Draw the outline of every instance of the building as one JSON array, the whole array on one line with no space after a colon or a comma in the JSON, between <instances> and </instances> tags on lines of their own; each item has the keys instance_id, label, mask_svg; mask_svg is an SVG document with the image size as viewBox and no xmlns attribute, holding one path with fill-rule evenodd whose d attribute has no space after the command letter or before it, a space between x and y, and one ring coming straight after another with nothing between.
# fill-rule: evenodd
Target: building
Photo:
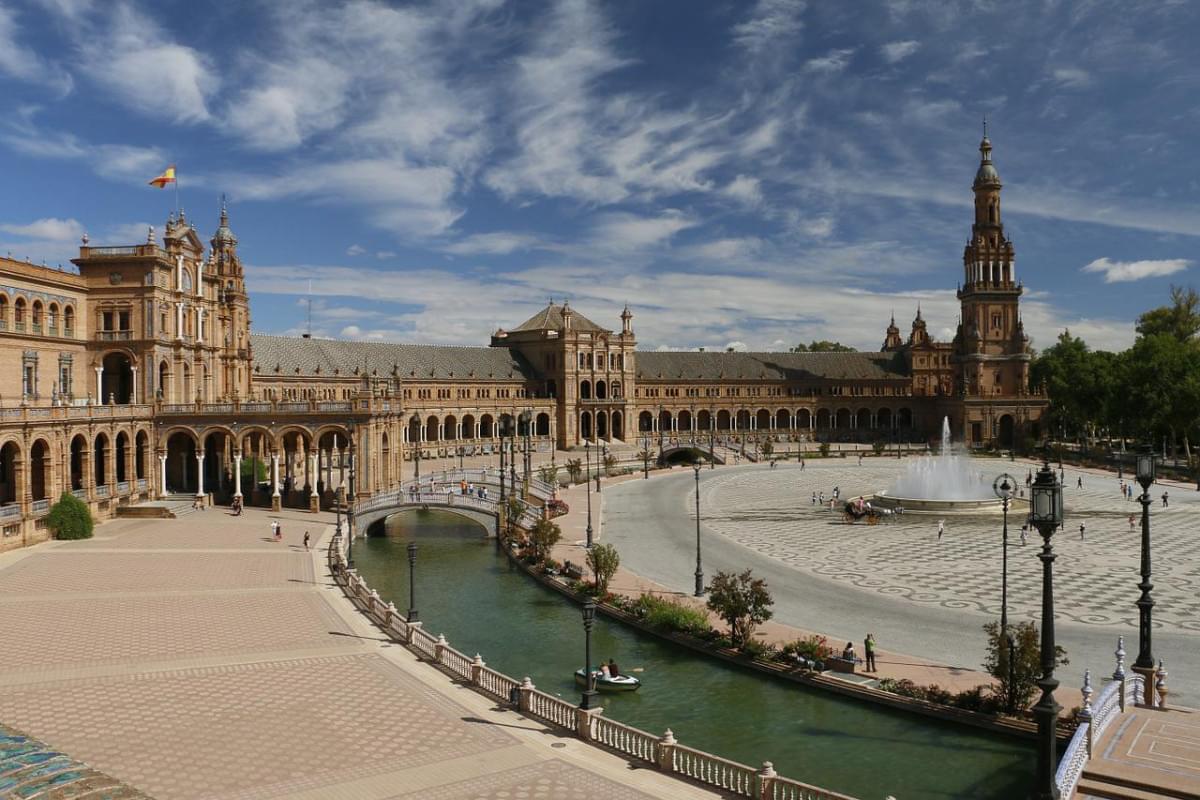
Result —
<instances>
[{"instance_id":1,"label":"building","mask_svg":"<svg viewBox=\"0 0 1200 800\"><path fill-rule=\"evenodd\" d=\"M350 342L253 334L239 246L224 205L207 250L185 215L169 218L160 246L152 228L144 245L93 248L84 236L74 274L0 258L0 550L45 538L43 519L53 498L72 490L101 518L138 499L183 494L315 510L332 502L336 487L346 486L348 459L354 458L357 496L396 487L415 458L494 452L502 428L528 410L528 435L544 447L574 448L589 440L636 447L697 437L873 442L925 441L939 434L944 417L967 444L1012 447L1038 437L1047 400L1028 391L1030 347L1021 322L1012 242L1005 236L1000 212L1001 183L985 135L974 185L975 218L965 251L959 328L953 342L932 341L919 307L906 339L891 319L880 352L820 353L639 352L630 308L619 313L619 328L599 325L565 303L550 303L523 323L494 333L488 346L466 347Z\"/></svg>"}]
</instances>

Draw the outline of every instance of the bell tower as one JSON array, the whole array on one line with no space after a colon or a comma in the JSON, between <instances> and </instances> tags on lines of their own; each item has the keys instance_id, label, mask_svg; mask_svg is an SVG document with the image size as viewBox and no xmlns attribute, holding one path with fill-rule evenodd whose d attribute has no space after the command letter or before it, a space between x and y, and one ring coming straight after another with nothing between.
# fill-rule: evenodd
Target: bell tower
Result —
<instances>
[{"instance_id":1,"label":"bell tower","mask_svg":"<svg viewBox=\"0 0 1200 800\"><path fill-rule=\"evenodd\" d=\"M250 366L252 358L249 332L251 323L242 262L237 252L238 240L231 230L226 202L222 195L219 225L211 241L211 255L208 269L218 282L218 319L217 344L220 354L222 398L249 397L251 377Z\"/></svg>"}]
</instances>

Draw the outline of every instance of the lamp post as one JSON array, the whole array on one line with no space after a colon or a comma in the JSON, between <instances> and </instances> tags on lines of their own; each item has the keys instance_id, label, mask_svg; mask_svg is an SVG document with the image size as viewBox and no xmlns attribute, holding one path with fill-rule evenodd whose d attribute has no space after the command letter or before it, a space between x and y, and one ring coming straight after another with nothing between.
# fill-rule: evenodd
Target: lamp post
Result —
<instances>
[{"instance_id":1,"label":"lamp post","mask_svg":"<svg viewBox=\"0 0 1200 800\"><path fill-rule=\"evenodd\" d=\"M457 449L457 456L458 454L460 472L462 472L464 468L464 448L460 445Z\"/></svg>"},{"instance_id":2,"label":"lamp post","mask_svg":"<svg viewBox=\"0 0 1200 800\"><path fill-rule=\"evenodd\" d=\"M701 463L697 460L693 465L695 479L696 501L696 562L694 596L702 597L704 593L704 576L702 568L700 534L700 488L699 479L701 467Z\"/></svg>"},{"instance_id":3,"label":"lamp post","mask_svg":"<svg viewBox=\"0 0 1200 800\"><path fill-rule=\"evenodd\" d=\"M348 425L349 439L349 460L348 483L349 496L346 502L346 512L349 540L353 539L355 534L354 511L354 505L356 493L356 448L354 444L355 424L351 420Z\"/></svg>"},{"instance_id":4,"label":"lamp post","mask_svg":"<svg viewBox=\"0 0 1200 800\"><path fill-rule=\"evenodd\" d=\"M1061 708L1054 698L1053 693L1060 683L1054 676L1056 657L1052 576L1055 557L1051 542L1052 534L1063 522L1062 487L1049 464L1049 452L1031 487L1031 521L1043 539L1043 547L1038 556L1043 566L1041 652L1042 677L1037 682L1043 693L1033 710L1038 729L1038 747L1037 768L1031 796L1035 800L1058 800L1061 796L1055 780L1057 755L1056 746L1056 721Z\"/></svg>"},{"instance_id":5,"label":"lamp post","mask_svg":"<svg viewBox=\"0 0 1200 800\"><path fill-rule=\"evenodd\" d=\"M709 453L710 457L709 462L709 469L715 469L715 437L712 429L710 426L709 435Z\"/></svg>"},{"instance_id":6,"label":"lamp post","mask_svg":"<svg viewBox=\"0 0 1200 800\"><path fill-rule=\"evenodd\" d=\"M593 545L593 534L590 496L591 492L590 461L590 441L585 440L585 457L586 461L585 472L585 479L587 503L586 547L590 550Z\"/></svg>"},{"instance_id":7,"label":"lamp post","mask_svg":"<svg viewBox=\"0 0 1200 800\"><path fill-rule=\"evenodd\" d=\"M420 478L421 442L421 419L415 411L410 419L410 430L415 428L416 432L416 440L414 446L414 482L419 484Z\"/></svg>"},{"instance_id":8,"label":"lamp post","mask_svg":"<svg viewBox=\"0 0 1200 800\"><path fill-rule=\"evenodd\" d=\"M409 580L409 606L406 618L408 622L416 622L418 619L418 613L415 603L415 568L418 547L415 542L410 541L407 546L407 551L410 571Z\"/></svg>"},{"instance_id":9,"label":"lamp post","mask_svg":"<svg viewBox=\"0 0 1200 800\"><path fill-rule=\"evenodd\" d=\"M1016 490L1016 479L1007 474L1001 474L993 483L994 494L1002 501L1003 520L1002 549L1002 592L1000 644L1001 653L1005 656L1002 660L1006 663L1010 690L1005 699L1006 710L1012 712L1011 689L1014 683L1015 665L1013 658L1014 643L1008 629L1007 606L1007 557L1008 537L1007 518L1011 500Z\"/></svg>"},{"instance_id":10,"label":"lamp post","mask_svg":"<svg viewBox=\"0 0 1200 800\"><path fill-rule=\"evenodd\" d=\"M581 697L580 708L587 711L595 706L597 693L594 687L595 683L591 665L591 634L596 611L596 605L594 600L590 598L584 603L582 613L585 632L585 663L584 667L585 687Z\"/></svg>"},{"instance_id":11,"label":"lamp post","mask_svg":"<svg viewBox=\"0 0 1200 800\"><path fill-rule=\"evenodd\" d=\"M1136 457L1136 477L1143 490L1140 500L1142 506L1141 537L1141 581L1138 586L1141 591L1137 604L1139 611L1139 652L1133 668L1145 678L1145 697L1152 697L1155 660L1152 653L1152 611L1154 603L1150 593L1153 587L1151 580L1150 512L1151 500L1149 490L1155 479L1156 457L1151 446L1147 443Z\"/></svg>"},{"instance_id":12,"label":"lamp post","mask_svg":"<svg viewBox=\"0 0 1200 800\"><path fill-rule=\"evenodd\" d=\"M596 489L597 494L601 493L601 470L606 468L607 458L608 456L606 444L601 444L602 452L598 455L597 472L595 477Z\"/></svg>"},{"instance_id":13,"label":"lamp post","mask_svg":"<svg viewBox=\"0 0 1200 800\"><path fill-rule=\"evenodd\" d=\"M643 438L643 446L642 453L643 461L644 479L648 479L649 444L648 438L644 433Z\"/></svg>"},{"instance_id":14,"label":"lamp post","mask_svg":"<svg viewBox=\"0 0 1200 800\"><path fill-rule=\"evenodd\" d=\"M531 411L527 409L521 413L520 417L524 430L523 444L524 450L524 478L527 482L531 471L531 460L532 446L531 431L532 415Z\"/></svg>"},{"instance_id":15,"label":"lamp post","mask_svg":"<svg viewBox=\"0 0 1200 800\"><path fill-rule=\"evenodd\" d=\"M340 484L334 491L334 498L336 525L335 530L338 535L342 533L341 509L343 488ZM257 479L256 465L252 462L251 467L254 474L256 485ZM334 433L334 443L335 449L337 444L337 435ZM330 461L332 457L332 449L330 452ZM329 472L332 474L332 465Z\"/></svg>"}]
</instances>

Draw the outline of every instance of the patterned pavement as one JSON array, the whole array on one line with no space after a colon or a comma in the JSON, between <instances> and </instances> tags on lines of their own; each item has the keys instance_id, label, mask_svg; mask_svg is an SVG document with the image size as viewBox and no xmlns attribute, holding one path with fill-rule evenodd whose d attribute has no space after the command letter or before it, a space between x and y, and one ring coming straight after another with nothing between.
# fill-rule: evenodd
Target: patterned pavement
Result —
<instances>
[{"instance_id":1,"label":"patterned pavement","mask_svg":"<svg viewBox=\"0 0 1200 800\"><path fill-rule=\"evenodd\" d=\"M299 542L307 529L318 543L330 534L331 517L283 512L284 543L270 541L268 512L252 510L237 518L212 510L175 520L118 520L99 527L93 541L49 543L0 555L0 611L4 633L0 656L0 722L41 740L59 762L100 785L130 785L160 800L266 800L287 797L315 800L410 798L617 798L711 798L718 795L649 771L631 771L625 760L556 734L512 712L499 712L488 699L450 681L369 626L327 577L321 551L306 552ZM73 797L65 788L49 797Z\"/></svg>"},{"instance_id":2,"label":"patterned pavement","mask_svg":"<svg viewBox=\"0 0 1200 800\"><path fill-rule=\"evenodd\" d=\"M789 566L906 602L1000 614L1001 516L945 516L945 535L937 540L937 517L913 514L873 526L842 523L840 511L831 512L810 503L813 490L829 496L837 486L843 499L874 492L889 485L898 468L895 460L869 458L859 467L855 459L811 460L803 471L794 463L767 469L716 471L702 477L701 512L705 527ZM1124 626L1136 632L1140 552L1140 503L1120 500L1116 479L1067 469L1065 530L1054 535L1056 612L1060 618L1091 625ZM1200 537L1195 536L1194 524L1200 503L1197 493L1170 488L1170 507L1160 508L1161 487L1152 487L1153 577L1156 627L1168 631L1200 633ZM1032 531L1025 546L1020 543L1021 512L1009 515L1009 611L1018 619L1040 617L1040 538ZM1023 483L1027 464L978 459L974 464L988 475L1010 472ZM1135 532L1129 532L1128 514L1137 514ZM1076 489L1076 478L1083 474L1084 489ZM1085 540L1080 541L1078 525L1085 524ZM693 505L684 512L694 517Z\"/></svg>"}]
</instances>

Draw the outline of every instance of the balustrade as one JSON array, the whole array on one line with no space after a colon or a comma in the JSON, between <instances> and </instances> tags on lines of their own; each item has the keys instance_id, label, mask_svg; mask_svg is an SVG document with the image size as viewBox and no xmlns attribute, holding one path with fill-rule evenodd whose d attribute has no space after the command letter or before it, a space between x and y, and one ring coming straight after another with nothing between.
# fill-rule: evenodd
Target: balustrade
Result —
<instances>
[{"instance_id":1,"label":"balustrade","mask_svg":"<svg viewBox=\"0 0 1200 800\"><path fill-rule=\"evenodd\" d=\"M770 777L768 791L762 794L763 800L853 800L848 796L833 792L782 777Z\"/></svg>"},{"instance_id":2,"label":"balustrade","mask_svg":"<svg viewBox=\"0 0 1200 800\"><path fill-rule=\"evenodd\" d=\"M0 519L5 519L19 517L21 513L21 510L19 505L15 503L7 505L0 506Z\"/></svg>"},{"instance_id":3,"label":"balustrade","mask_svg":"<svg viewBox=\"0 0 1200 800\"><path fill-rule=\"evenodd\" d=\"M462 653L444 644L440 649L440 659L439 663L455 675L467 681L472 681L472 666L473 660Z\"/></svg>"},{"instance_id":4,"label":"balustrade","mask_svg":"<svg viewBox=\"0 0 1200 800\"><path fill-rule=\"evenodd\" d=\"M437 639L423 629L416 628L411 631L410 640L411 645L422 655L431 660L436 660L437 652Z\"/></svg>"},{"instance_id":5,"label":"balustrade","mask_svg":"<svg viewBox=\"0 0 1200 800\"><path fill-rule=\"evenodd\" d=\"M529 693L529 713L533 716L552 723L556 725L574 730L576 726L576 706L559 698L536 689Z\"/></svg>"},{"instance_id":6,"label":"balustrade","mask_svg":"<svg viewBox=\"0 0 1200 800\"><path fill-rule=\"evenodd\" d=\"M50 503L51 502L47 499L33 501L32 506L32 511L35 515L45 513L49 511Z\"/></svg>"},{"instance_id":7,"label":"balustrade","mask_svg":"<svg viewBox=\"0 0 1200 800\"><path fill-rule=\"evenodd\" d=\"M95 493L98 498L107 498L110 494L110 486L106 484L102 484L95 487Z\"/></svg>"},{"instance_id":8,"label":"balustrade","mask_svg":"<svg viewBox=\"0 0 1200 800\"><path fill-rule=\"evenodd\" d=\"M633 727L599 715L592 715L590 721L589 738L593 741L642 761L658 765L657 745L659 740L657 736Z\"/></svg>"},{"instance_id":9,"label":"balustrade","mask_svg":"<svg viewBox=\"0 0 1200 800\"><path fill-rule=\"evenodd\" d=\"M514 690L519 688L521 683L497 671L485 666L480 669L477 686L495 698L504 701L509 701Z\"/></svg>"},{"instance_id":10,"label":"balustrade","mask_svg":"<svg viewBox=\"0 0 1200 800\"><path fill-rule=\"evenodd\" d=\"M755 796L757 772L754 768L682 745L676 744L673 748L671 765L672 771L709 785L715 786L738 795L749 797Z\"/></svg>"}]
</instances>

